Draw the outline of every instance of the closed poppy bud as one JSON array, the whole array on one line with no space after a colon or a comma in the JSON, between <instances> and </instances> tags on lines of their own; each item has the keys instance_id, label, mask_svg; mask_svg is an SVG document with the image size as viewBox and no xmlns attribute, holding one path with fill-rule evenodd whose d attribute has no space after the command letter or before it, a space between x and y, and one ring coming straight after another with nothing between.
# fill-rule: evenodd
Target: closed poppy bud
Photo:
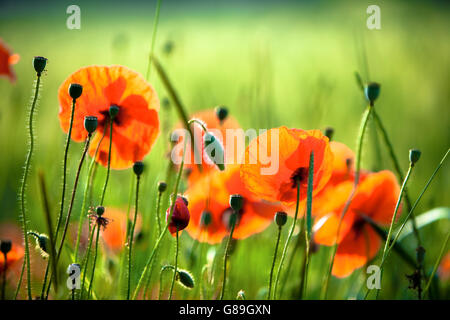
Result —
<instances>
[{"instance_id":1,"label":"closed poppy bud","mask_svg":"<svg viewBox=\"0 0 450 320\"><path fill-rule=\"evenodd\" d=\"M177 230L180 231L184 229L188 226L190 218L190 214L186 203L187 201L182 196L178 196L174 204L169 207L166 212L166 222L169 222L168 228L171 233L175 234Z\"/></svg>"},{"instance_id":2,"label":"closed poppy bud","mask_svg":"<svg viewBox=\"0 0 450 320\"><path fill-rule=\"evenodd\" d=\"M158 184L158 190L161 194L162 193L167 189L167 184L165 182L161 181Z\"/></svg>"},{"instance_id":3,"label":"closed poppy bud","mask_svg":"<svg viewBox=\"0 0 450 320\"><path fill-rule=\"evenodd\" d=\"M242 209L243 205L243 197L239 194L232 194L234 195L230 195L229 202L231 208L236 212L238 212Z\"/></svg>"},{"instance_id":4,"label":"closed poppy bud","mask_svg":"<svg viewBox=\"0 0 450 320\"><path fill-rule=\"evenodd\" d=\"M287 213L285 212L279 211L281 212L277 212L275 216L275 221L278 226L281 227L285 225L287 221Z\"/></svg>"},{"instance_id":5,"label":"closed poppy bud","mask_svg":"<svg viewBox=\"0 0 450 320\"><path fill-rule=\"evenodd\" d=\"M36 247L41 253L41 254L44 258L48 257L50 253L49 248L50 250L50 242L49 237L45 234L39 234L35 232L30 231L28 234L34 236L36 240Z\"/></svg>"},{"instance_id":6,"label":"closed poppy bud","mask_svg":"<svg viewBox=\"0 0 450 320\"><path fill-rule=\"evenodd\" d=\"M89 134L91 134L96 130L98 125L98 121L97 117L93 116L86 116L84 119L84 126L86 130Z\"/></svg>"},{"instance_id":7,"label":"closed poppy bud","mask_svg":"<svg viewBox=\"0 0 450 320\"><path fill-rule=\"evenodd\" d=\"M367 100L371 103L372 103L378 98L380 91L380 84L379 84L375 82L370 82L372 83L368 83L364 88L364 92Z\"/></svg>"},{"instance_id":8,"label":"closed poppy bud","mask_svg":"<svg viewBox=\"0 0 450 320\"><path fill-rule=\"evenodd\" d=\"M227 118L228 114L228 109L226 107L222 106L219 106L215 108L216 115L220 122L224 121Z\"/></svg>"},{"instance_id":9,"label":"closed poppy bud","mask_svg":"<svg viewBox=\"0 0 450 320\"><path fill-rule=\"evenodd\" d=\"M207 155L214 164L222 171L225 169L224 162L224 149L220 141L210 132L206 132L204 136L204 141L205 151Z\"/></svg>"},{"instance_id":10,"label":"closed poppy bud","mask_svg":"<svg viewBox=\"0 0 450 320\"><path fill-rule=\"evenodd\" d=\"M111 118L114 119L117 115L119 111L119 107L115 105L111 105L109 109L109 113Z\"/></svg>"},{"instance_id":11,"label":"closed poppy bud","mask_svg":"<svg viewBox=\"0 0 450 320\"><path fill-rule=\"evenodd\" d=\"M201 226L206 227L210 225L212 221L212 216L210 212L208 211L203 211L201 215L201 217L200 222Z\"/></svg>"},{"instance_id":12,"label":"closed poppy bud","mask_svg":"<svg viewBox=\"0 0 450 320\"><path fill-rule=\"evenodd\" d=\"M409 159L412 167L413 166L414 166L416 162L420 159L421 153L421 151L417 149L410 149L409 152Z\"/></svg>"},{"instance_id":13,"label":"closed poppy bud","mask_svg":"<svg viewBox=\"0 0 450 320\"><path fill-rule=\"evenodd\" d=\"M195 283L193 275L191 275L188 271L180 269L179 269L177 273L177 277L176 280L185 287L190 289L194 287Z\"/></svg>"},{"instance_id":14,"label":"closed poppy bud","mask_svg":"<svg viewBox=\"0 0 450 320\"><path fill-rule=\"evenodd\" d=\"M98 216L102 216L104 214L105 210L106 209L102 206L97 206L96 209L96 213Z\"/></svg>"},{"instance_id":15,"label":"closed poppy bud","mask_svg":"<svg viewBox=\"0 0 450 320\"><path fill-rule=\"evenodd\" d=\"M69 94L73 100L75 100L81 96L83 89L82 85L75 83L71 83L69 87Z\"/></svg>"},{"instance_id":16,"label":"closed poppy bud","mask_svg":"<svg viewBox=\"0 0 450 320\"><path fill-rule=\"evenodd\" d=\"M133 164L133 170L136 175L139 176L143 173L144 169L144 165L143 162L139 161L138 161Z\"/></svg>"},{"instance_id":17,"label":"closed poppy bud","mask_svg":"<svg viewBox=\"0 0 450 320\"><path fill-rule=\"evenodd\" d=\"M0 251L4 254L6 255L11 249L12 245L12 242L9 240L1 240L0 243Z\"/></svg>"},{"instance_id":18,"label":"closed poppy bud","mask_svg":"<svg viewBox=\"0 0 450 320\"><path fill-rule=\"evenodd\" d=\"M33 64L34 68L37 73L37 74L39 77L44 70L46 66L47 60L46 58L39 56L35 56L33 60Z\"/></svg>"},{"instance_id":19,"label":"closed poppy bud","mask_svg":"<svg viewBox=\"0 0 450 320\"><path fill-rule=\"evenodd\" d=\"M326 127L328 128L325 128L324 135L331 141L332 138L334 133L334 128L330 127Z\"/></svg>"}]
</instances>

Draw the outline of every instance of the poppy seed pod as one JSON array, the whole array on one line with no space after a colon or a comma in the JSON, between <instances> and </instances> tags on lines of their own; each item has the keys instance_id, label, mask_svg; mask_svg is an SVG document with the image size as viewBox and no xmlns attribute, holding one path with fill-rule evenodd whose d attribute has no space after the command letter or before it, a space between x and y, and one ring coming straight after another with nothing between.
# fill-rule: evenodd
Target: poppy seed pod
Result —
<instances>
[{"instance_id":1,"label":"poppy seed pod","mask_svg":"<svg viewBox=\"0 0 450 320\"><path fill-rule=\"evenodd\" d=\"M97 117L93 116L86 116L84 119L84 126L86 130L89 134L91 134L96 130L98 125L98 121Z\"/></svg>"},{"instance_id":2,"label":"poppy seed pod","mask_svg":"<svg viewBox=\"0 0 450 320\"><path fill-rule=\"evenodd\" d=\"M168 227L169 231L173 234L184 229L188 226L190 218L190 214L186 203L187 201L182 196L178 196L174 204L169 207L166 212L166 222L168 223ZM171 211L173 207L173 212Z\"/></svg>"},{"instance_id":3,"label":"poppy seed pod","mask_svg":"<svg viewBox=\"0 0 450 320\"><path fill-rule=\"evenodd\" d=\"M202 227L206 227L210 225L212 221L212 215L208 210L207 212L206 210L202 212L200 220L200 224Z\"/></svg>"},{"instance_id":4,"label":"poppy seed pod","mask_svg":"<svg viewBox=\"0 0 450 320\"><path fill-rule=\"evenodd\" d=\"M177 271L177 275L176 280L185 287L191 289L194 287L195 283L193 275L191 275L188 271L180 269Z\"/></svg>"},{"instance_id":5,"label":"poppy seed pod","mask_svg":"<svg viewBox=\"0 0 450 320\"><path fill-rule=\"evenodd\" d=\"M158 184L158 190L161 194L162 193L167 189L167 184L165 182L161 181Z\"/></svg>"},{"instance_id":6,"label":"poppy seed pod","mask_svg":"<svg viewBox=\"0 0 450 320\"><path fill-rule=\"evenodd\" d=\"M217 117L221 122L225 120L227 118L228 114L228 109L226 107L222 106L219 106L215 108L215 112Z\"/></svg>"},{"instance_id":7,"label":"poppy seed pod","mask_svg":"<svg viewBox=\"0 0 450 320\"><path fill-rule=\"evenodd\" d=\"M417 149L410 149L409 152L409 158L411 166L414 166L416 162L420 159L421 153L421 151Z\"/></svg>"},{"instance_id":8,"label":"poppy seed pod","mask_svg":"<svg viewBox=\"0 0 450 320\"><path fill-rule=\"evenodd\" d=\"M33 59L33 64L34 68L37 73L37 74L39 77L44 70L46 66L47 60L46 58L39 56L35 56Z\"/></svg>"},{"instance_id":9,"label":"poppy seed pod","mask_svg":"<svg viewBox=\"0 0 450 320\"><path fill-rule=\"evenodd\" d=\"M324 134L331 142L334 132L334 128L330 127L326 127L328 128L325 128Z\"/></svg>"},{"instance_id":10,"label":"poppy seed pod","mask_svg":"<svg viewBox=\"0 0 450 320\"><path fill-rule=\"evenodd\" d=\"M223 146L219 140L210 132L209 131L204 134L204 146L205 152L211 161L222 171L225 169L224 162L224 150Z\"/></svg>"},{"instance_id":11,"label":"poppy seed pod","mask_svg":"<svg viewBox=\"0 0 450 320\"><path fill-rule=\"evenodd\" d=\"M82 85L81 85L77 83L71 83L69 87L69 94L72 99L75 100L81 96L83 89Z\"/></svg>"},{"instance_id":12,"label":"poppy seed pod","mask_svg":"<svg viewBox=\"0 0 450 320\"><path fill-rule=\"evenodd\" d=\"M242 209L243 205L243 197L239 194L232 194L234 195L230 195L229 202L230 206L235 212L239 212Z\"/></svg>"},{"instance_id":13,"label":"poppy seed pod","mask_svg":"<svg viewBox=\"0 0 450 320\"><path fill-rule=\"evenodd\" d=\"M117 115L119 112L119 107L115 105L111 105L109 109L109 114L112 120L113 119L117 116Z\"/></svg>"},{"instance_id":14,"label":"poppy seed pod","mask_svg":"<svg viewBox=\"0 0 450 320\"><path fill-rule=\"evenodd\" d=\"M11 249L12 247L12 242L9 240L1 240L0 243L0 251L4 254L6 255Z\"/></svg>"},{"instance_id":15,"label":"poppy seed pod","mask_svg":"<svg viewBox=\"0 0 450 320\"><path fill-rule=\"evenodd\" d=\"M372 83L368 83L364 88L364 91L366 99L371 103L372 103L378 98L380 91L380 84L379 84L375 82L370 82Z\"/></svg>"},{"instance_id":16,"label":"poppy seed pod","mask_svg":"<svg viewBox=\"0 0 450 320\"><path fill-rule=\"evenodd\" d=\"M287 214L286 212L280 211L281 212L277 212L275 216L275 221L278 226L281 227L285 225L287 221Z\"/></svg>"},{"instance_id":17,"label":"poppy seed pod","mask_svg":"<svg viewBox=\"0 0 450 320\"><path fill-rule=\"evenodd\" d=\"M136 175L139 176L143 173L144 169L144 163L140 161L138 161L133 164L133 170Z\"/></svg>"},{"instance_id":18,"label":"poppy seed pod","mask_svg":"<svg viewBox=\"0 0 450 320\"><path fill-rule=\"evenodd\" d=\"M105 210L106 209L102 206L97 206L96 209L96 213L98 216L102 216L104 214Z\"/></svg>"}]
</instances>

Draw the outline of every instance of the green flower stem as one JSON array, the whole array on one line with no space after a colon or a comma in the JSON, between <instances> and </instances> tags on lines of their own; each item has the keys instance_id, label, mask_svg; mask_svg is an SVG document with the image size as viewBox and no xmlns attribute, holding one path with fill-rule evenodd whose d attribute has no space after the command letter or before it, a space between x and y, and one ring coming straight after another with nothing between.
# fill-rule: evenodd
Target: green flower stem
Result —
<instances>
[{"instance_id":1,"label":"green flower stem","mask_svg":"<svg viewBox=\"0 0 450 320\"><path fill-rule=\"evenodd\" d=\"M98 245L99 241L100 227L101 227L98 223L97 225L97 229L95 245L95 250L94 255L93 266L90 280L88 292L88 299L90 299L92 291L95 273L97 256L98 254Z\"/></svg>"},{"instance_id":2,"label":"green flower stem","mask_svg":"<svg viewBox=\"0 0 450 320\"><path fill-rule=\"evenodd\" d=\"M132 256L132 252L134 235L135 228L138 212L139 187L140 183L140 175L137 175L136 184L136 191L135 208L135 212L133 222L131 226L131 229L129 237L128 266L128 274L127 295L127 300L131 299L130 298L131 273Z\"/></svg>"},{"instance_id":3,"label":"green flower stem","mask_svg":"<svg viewBox=\"0 0 450 320\"><path fill-rule=\"evenodd\" d=\"M146 77L146 78L148 82L151 72L151 64L154 51L157 29L159 20L159 16L161 3L161 0L158 0L157 3L155 12L155 16L152 34L152 38L150 51L149 60Z\"/></svg>"},{"instance_id":4,"label":"green flower stem","mask_svg":"<svg viewBox=\"0 0 450 320\"><path fill-rule=\"evenodd\" d=\"M291 228L286 241L278 268L277 273L275 280L274 290L273 295L273 299L276 299L277 295L277 290L283 264L284 261L286 257L287 252L291 239L293 235L298 216L299 205L300 199L300 183L301 182L297 181L297 191L296 206L294 218Z\"/></svg>"},{"instance_id":5,"label":"green flower stem","mask_svg":"<svg viewBox=\"0 0 450 320\"><path fill-rule=\"evenodd\" d=\"M447 247L450 236L450 231L449 233L448 231L447 236L444 242L439 255L435 263L434 267L427 283L423 292L423 297L427 293L429 289L435 274L444 255L447 251Z\"/></svg>"},{"instance_id":6,"label":"green flower stem","mask_svg":"<svg viewBox=\"0 0 450 320\"><path fill-rule=\"evenodd\" d=\"M174 273L172 279L171 286L169 294L169 300L171 300L172 299L173 291L174 286L177 273L178 261L179 242L179 230L177 225L176 234L176 238L175 257L175 261L174 265L175 265L174 269Z\"/></svg>"},{"instance_id":7,"label":"green flower stem","mask_svg":"<svg viewBox=\"0 0 450 320\"><path fill-rule=\"evenodd\" d=\"M162 192L159 192L158 190L157 208L156 209L156 217L158 229L158 237L161 233L161 219L160 214L161 216L160 210L161 202Z\"/></svg>"},{"instance_id":8,"label":"green flower stem","mask_svg":"<svg viewBox=\"0 0 450 320\"><path fill-rule=\"evenodd\" d=\"M30 111L28 124L29 132L29 147L28 152L25 163L25 168L20 191L21 213L21 217L22 227L25 249L23 264L20 277L18 283L15 294L15 300L20 290L23 277L25 266L27 271L27 289L28 299L31 300L32 298L31 285L31 279L30 260L29 251L27 219L25 201L26 186L31 164L31 159L34 149L33 117L37 102L39 94L41 76L38 72L35 88L34 96L31 107Z\"/></svg>"},{"instance_id":9,"label":"green flower stem","mask_svg":"<svg viewBox=\"0 0 450 320\"><path fill-rule=\"evenodd\" d=\"M335 243L333 247L328 270L325 276L324 283L321 294L321 299L326 299L328 289L329 281L333 267L334 263L335 256L337 251L339 235L342 222L348 209L350 205L359 183L361 163L361 158L365 133L369 120L374 108L372 103L367 106L362 118L358 135L357 144L357 148L355 166L355 171L354 186L352 191L348 199L345 204L339 220L338 226L335 239Z\"/></svg>"},{"instance_id":10,"label":"green flower stem","mask_svg":"<svg viewBox=\"0 0 450 320\"><path fill-rule=\"evenodd\" d=\"M3 253L4 258L3 275L2 286L2 290L1 299L4 300L5 300L5 296L6 282L7 264L7 254L5 253Z\"/></svg>"},{"instance_id":11,"label":"green flower stem","mask_svg":"<svg viewBox=\"0 0 450 320\"><path fill-rule=\"evenodd\" d=\"M135 300L141 288L144 283L145 277L151 265L156 252L164 236L168 229L168 222L170 222L175 206L176 196L177 198L178 189L184 165L184 156L186 149L186 138L184 142L184 147L182 161L178 173L173 195L172 196L172 204L170 213L165 226L161 234L157 240L151 253L147 261L134 292L131 299Z\"/></svg>"},{"instance_id":12,"label":"green flower stem","mask_svg":"<svg viewBox=\"0 0 450 320\"><path fill-rule=\"evenodd\" d=\"M171 269L173 270L176 269L172 266L170 265L166 265L162 267L160 274L160 286L159 291L158 300L161 300L162 296L163 288L162 282L163 284L163 279L164 271Z\"/></svg>"},{"instance_id":13,"label":"green flower stem","mask_svg":"<svg viewBox=\"0 0 450 320\"><path fill-rule=\"evenodd\" d=\"M111 153L112 146L113 132L113 119L110 119L110 130L109 139L110 139L109 150L108 155L107 172L105 181L101 198L100 202L100 206L104 205L103 204L107 186L108 184L110 171Z\"/></svg>"},{"instance_id":14,"label":"green flower stem","mask_svg":"<svg viewBox=\"0 0 450 320\"><path fill-rule=\"evenodd\" d=\"M230 247L230 243L231 243L236 223L237 213L238 212L233 212L234 218L230 217L232 220L231 228L229 236L227 240L224 257L223 266L223 283L220 298L220 300L223 300L225 294L227 275L227 264L229 253Z\"/></svg>"},{"instance_id":15,"label":"green flower stem","mask_svg":"<svg viewBox=\"0 0 450 320\"><path fill-rule=\"evenodd\" d=\"M96 225L95 224L91 231L88 243L88 246L85 259L83 260L85 260L82 266L82 269L84 269L82 283L80 294L80 300L83 298L83 294L85 286L85 282L88 268L91 250L93 239L94 234L96 227Z\"/></svg>"},{"instance_id":16,"label":"green flower stem","mask_svg":"<svg viewBox=\"0 0 450 320\"><path fill-rule=\"evenodd\" d=\"M278 226L278 231L275 249L274 251L274 255L271 268L269 279L269 283L267 299L270 300L271 298L272 283L273 273L275 267L277 256L278 249L281 236L282 227L280 226Z\"/></svg>"}]
</instances>

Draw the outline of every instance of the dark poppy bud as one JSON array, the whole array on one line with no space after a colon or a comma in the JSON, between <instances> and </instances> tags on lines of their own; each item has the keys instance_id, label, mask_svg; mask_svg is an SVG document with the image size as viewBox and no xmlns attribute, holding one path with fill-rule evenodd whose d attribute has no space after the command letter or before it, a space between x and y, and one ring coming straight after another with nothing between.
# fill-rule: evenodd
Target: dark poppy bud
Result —
<instances>
[{"instance_id":1,"label":"dark poppy bud","mask_svg":"<svg viewBox=\"0 0 450 320\"><path fill-rule=\"evenodd\" d=\"M178 196L174 204L169 207L166 212L166 221L168 224L168 228L171 233L175 234L177 230L180 231L184 229L188 226L190 218L190 214L186 203L187 201L184 197ZM173 207L173 212L171 211Z\"/></svg>"},{"instance_id":2,"label":"dark poppy bud","mask_svg":"<svg viewBox=\"0 0 450 320\"><path fill-rule=\"evenodd\" d=\"M113 119L117 116L117 115L119 112L119 107L115 105L111 105L109 109L109 114L112 120Z\"/></svg>"},{"instance_id":3,"label":"dark poppy bud","mask_svg":"<svg viewBox=\"0 0 450 320\"><path fill-rule=\"evenodd\" d=\"M334 128L330 127L326 127L328 128L325 128L324 134L331 142L334 132Z\"/></svg>"},{"instance_id":4,"label":"dark poppy bud","mask_svg":"<svg viewBox=\"0 0 450 320\"><path fill-rule=\"evenodd\" d=\"M75 100L81 96L83 89L82 85L75 83L71 83L69 87L69 94L73 100Z\"/></svg>"},{"instance_id":5,"label":"dark poppy bud","mask_svg":"<svg viewBox=\"0 0 450 320\"><path fill-rule=\"evenodd\" d=\"M97 216L102 216L104 214L105 210L106 209L102 206L97 206L96 208L96 212Z\"/></svg>"},{"instance_id":6,"label":"dark poppy bud","mask_svg":"<svg viewBox=\"0 0 450 320\"><path fill-rule=\"evenodd\" d=\"M167 189L167 184L165 182L161 181L158 184L158 190L161 194L162 193Z\"/></svg>"},{"instance_id":7,"label":"dark poppy bud","mask_svg":"<svg viewBox=\"0 0 450 320\"><path fill-rule=\"evenodd\" d=\"M44 70L46 66L47 60L46 58L39 56L35 56L33 59L33 64L34 68L37 73L37 74L39 77Z\"/></svg>"},{"instance_id":8,"label":"dark poppy bud","mask_svg":"<svg viewBox=\"0 0 450 320\"><path fill-rule=\"evenodd\" d=\"M379 84L375 82L370 82L372 83L368 83L364 88L364 91L366 99L372 104L378 98L380 91L380 84Z\"/></svg>"},{"instance_id":9,"label":"dark poppy bud","mask_svg":"<svg viewBox=\"0 0 450 320\"><path fill-rule=\"evenodd\" d=\"M86 130L89 134L91 134L96 130L98 125L98 121L97 117L93 116L86 116L84 119L84 126Z\"/></svg>"},{"instance_id":10,"label":"dark poppy bud","mask_svg":"<svg viewBox=\"0 0 450 320\"><path fill-rule=\"evenodd\" d=\"M222 106L219 106L215 108L215 111L216 115L220 122L222 122L227 118L228 114L228 109L226 107Z\"/></svg>"},{"instance_id":11,"label":"dark poppy bud","mask_svg":"<svg viewBox=\"0 0 450 320\"><path fill-rule=\"evenodd\" d=\"M177 271L177 275L176 280L185 287L190 289L194 288L195 283L193 275L191 275L188 271L180 269Z\"/></svg>"},{"instance_id":12,"label":"dark poppy bud","mask_svg":"<svg viewBox=\"0 0 450 320\"><path fill-rule=\"evenodd\" d=\"M201 215L200 221L200 225L203 227L206 227L210 225L212 221L212 216L210 212L208 211L203 211Z\"/></svg>"},{"instance_id":13,"label":"dark poppy bud","mask_svg":"<svg viewBox=\"0 0 450 320\"><path fill-rule=\"evenodd\" d=\"M409 152L409 158L411 166L414 166L416 162L420 159L421 153L421 151L417 149L410 149Z\"/></svg>"},{"instance_id":14,"label":"dark poppy bud","mask_svg":"<svg viewBox=\"0 0 450 320\"><path fill-rule=\"evenodd\" d=\"M275 221L278 226L281 227L285 225L287 221L287 214L286 212L280 211L281 212L277 212L275 216Z\"/></svg>"},{"instance_id":15,"label":"dark poppy bud","mask_svg":"<svg viewBox=\"0 0 450 320\"><path fill-rule=\"evenodd\" d=\"M138 161L133 164L133 170L136 175L139 176L143 173L144 169L144 163L140 161Z\"/></svg>"},{"instance_id":16,"label":"dark poppy bud","mask_svg":"<svg viewBox=\"0 0 450 320\"><path fill-rule=\"evenodd\" d=\"M234 195L230 195L229 201L230 207L235 211L233 212L238 212L242 209L243 205L243 197L239 194L232 194Z\"/></svg>"},{"instance_id":17,"label":"dark poppy bud","mask_svg":"<svg viewBox=\"0 0 450 320\"><path fill-rule=\"evenodd\" d=\"M1 240L0 243L0 251L4 254L6 255L11 249L12 247L12 242L9 240Z\"/></svg>"},{"instance_id":18,"label":"dark poppy bud","mask_svg":"<svg viewBox=\"0 0 450 320\"><path fill-rule=\"evenodd\" d=\"M239 300L246 300L245 293L243 290L240 290L237 294L237 295L236 299Z\"/></svg>"},{"instance_id":19,"label":"dark poppy bud","mask_svg":"<svg viewBox=\"0 0 450 320\"><path fill-rule=\"evenodd\" d=\"M204 145L205 151L210 160L222 171L225 170L224 162L224 148L222 144L212 133L208 131L204 135Z\"/></svg>"}]
</instances>

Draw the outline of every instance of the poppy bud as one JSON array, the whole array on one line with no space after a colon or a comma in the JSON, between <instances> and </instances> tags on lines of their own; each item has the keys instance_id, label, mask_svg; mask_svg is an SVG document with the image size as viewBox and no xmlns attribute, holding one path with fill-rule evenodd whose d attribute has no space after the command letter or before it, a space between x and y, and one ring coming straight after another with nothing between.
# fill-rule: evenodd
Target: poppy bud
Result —
<instances>
[{"instance_id":1,"label":"poppy bud","mask_svg":"<svg viewBox=\"0 0 450 320\"><path fill-rule=\"evenodd\" d=\"M117 115L119 111L119 107L115 105L111 105L109 109L109 114L112 120L113 119L117 116Z\"/></svg>"},{"instance_id":2,"label":"poppy bud","mask_svg":"<svg viewBox=\"0 0 450 320\"><path fill-rule=\"evenodd\" d=\"M286 224L287 220L287 213L285 212L279 211L281 212L277 212L275 216L275 221L276 223L280 228Z\"/></svg>"},{"instance_id":3,"label":"poppy bud","mask_svg":"<svg viewBox=\"0 0 450 320\"><path fill-rule=\"evenodd\" d=\"M86 130L89 134L91 134L97 129L98 121L97 117L93 116L86 116L84 119L84 126Z\"/></svg>"},{"instance_id":4,"label":"poppy bud","mask_svg":"<svg viewBox=\"0 0 450 320\"><path fill-rule=\"evenodd\" d=\"M133 164L133 170L136 175L139 176L143 173L144 169L144 165L143 162L139 161L138 161Z\"/></svg>"},{"instance_id":5,"label":"poppy bud","mask_svg":"<svg viewBox=\"0 0 450 320\"><path fill-rule=\"evenodd\" d=\"M184 229L188 226L190 218L190 214L186 203L187 201L184 197L178 196L174 204L169 207L166 212L166 221L168 224L168 228L171 233L175 234L177 230L180 231ZM170 217L171 213L172 212L172 216ZM169 223L169 218L171 219ZM173 207L173 213L172 211Z\"/></svg>"},{"instance_id":6,"label":"poppy bud","mask_svg":"<svg viewBox=\"0 0 450 320\"><path fill-rule=\"evenodd\" d=\"M243 290L240 290L237 294L237 295L236 299L239 300L246 300L245 293Z\"/></svg>"},{"instance_id":7,"label":"poppy bud","mask_svg":"<svg viewBox=\"0 0 450 320\"><path fill-rule=\"evenodd\" d=\"M330 127L326 127L328 128L325 128L324 134L331 142L334 132L334 128Z\"/></svg>"},{"instance_id":8,"label":"poppy bud","mask_svg":"<svg viewBox=\"0 0 450 320\"><path fill-rule=\"evenodd\" d=\"M105 211L105 208L102 206L97 206L96 209L96 213L98 217L99 215L99 217L103 215Z\"/></svg>"},{"instance_id":9,"label":"poppy bud","mask_svg":"<svg viewBox=\"0 0 450 320\"><path fill-rule=\"evenodd\" d=\"M204 143L205 151L210 160L222 171L225 169L224 162L224 149L221 143L212 133L208 131L204 135Z\"/></svg>"},{"instance_id":10,"label":"poppy bud","mask_svg":"<svg viewBox=\"0 0 450 320\"><path fill-rule=\"evenodd\" d=\"M75 100L81 96L83 89L82 85L75 83L71 83L69 87L69 94L73 100Z\"/></svg>"},{"instance_id":11,"label":"poppy bud","mask_svg":"<svg viewBox=\"0 0 450 320\"><path fill-rule=\"evenodd\" d=\"M1 240L0 243L0 251L5 255L10 251L12 246L12 242L9 240Z\"/></svg>"},{"instance_id":12,"label":"poppy bud","mask_svg":"<svg viewBox=\"0 0 450 320\"><path fill-rule=\"evenodd\" d=\"M162 103L161 103L164 108L168 108L170 106L170 102L168 98L166 97L165 96L162 100Z\"/></svg>"},{"instance_id":13,"label":"poppy bud","mask_svg":"<svg viewBox=\"0 0 450 320\"><path fill-rule=\"evenodd\" d=\"M208 211L203 211L201 215L200 221L200 225L203 227L206 227L210 225L212 221L212 216L210 212Z\"/></svg>"},{"instance_id":14,"label":"poppy bud","mask_svg":"<svg viewBox=\"0 0 450 320\"><path fill-rule=\"evenodd\" d=\"M193 276L189 272L185 270L180 269L177 271L177 275L176 280L180 282L183 286L190 289L194 287L195 283Z\"/></svg>"},{"instance_id":15,"label":"poppy bud","mask_svg":"<svg viewBox=\"0 0 450 320\"><path fill-rule=\"evenodd\" d=\"M242 209L243 205L243 197L239 194L232 194L234 195L230 195L229 201L230 207L235 211L233 212L238 212Z\"/></svg>"},{"instance_id":16,"label":"poppy bud","mask_svg":"<svg viewBox=\"0 0 450 320\"><path fill-rule=\"evenodd\" d=\"M216 115L220 122L222 122L227 118L228 114L228 109L226 107L222 106L219 106L215 108L215 111Z\"/></svg>"},{"instance_id":17,"label":"poppy bud","mask_svg":"<svg viewBox=\"0 0 450 320\"><path fill-rule=\"evenodd\" d=\"M378 98L380 91L380 84L379 84L375 82L370 82L372 83L368 83L364 88L364 92L367 100L372 104Z\"/></svg>"},{"instance_id":18,"label":"poppy bud","mask_svg":"<svg viewBox=\"0 0 450 320\"><path fill-rule=\"evenodd\" d=\"M167 189L167 184L165 182L161 181L158 184L158 190L161 194L162 193Z\"/></svg>"},{"instance_id":19,"label":"poppy bud","mask_svg":"<svg viewBox=\"0 0 450 320\"><path fill-rule=\"evenodd\" d=\"M41 254L44 258L48 257L50 253L49 249L50 243L49 237L45 234L39 234L35 232L30 231L28 234L34 236L36 240L36 247L41 253Z\"/></svg>"},{"instance_id":20,"label":"poppy bud","mask_svg":"<svg viewBox=\"0 0 450 320\"><path fill-rule=\"evenodd\" d=\"M37 73L37 74L39 77L44 70L46 66L47 60L46 58L39 56L35 56L33 59L33 64L34 68Z\"/></svg>"},{"instance_id":21,"label":"poppy bud","mask_svg":"<svg viewBox=\"0 0 450 320\"><path fill-rule=\"evenodd\" d=\"M410 149L409 152L409 158L411 166L414 166L416 162L420 159L421 153L421 151L417 149Z\"/></svg>"}]
</instances>

